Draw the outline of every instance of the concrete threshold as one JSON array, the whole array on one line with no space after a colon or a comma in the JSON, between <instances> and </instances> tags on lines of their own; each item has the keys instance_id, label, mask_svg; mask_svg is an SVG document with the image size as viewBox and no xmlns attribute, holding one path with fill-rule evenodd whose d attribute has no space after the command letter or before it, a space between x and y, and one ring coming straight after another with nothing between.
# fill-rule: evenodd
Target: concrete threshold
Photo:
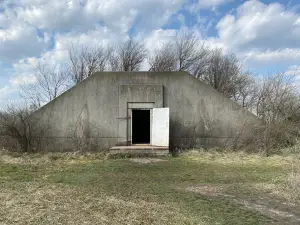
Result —
<instances>
[{"instance_id":1,"label":"concrete threshold","mask_svg":"<svg viewBox=\"0 0 300 225\"><path fill-rule=\"evenodd\" d=\"M142 145L134 145L130 146L117 146L110 148L110 154L146 154L161 155L165 155L169 154L169 149L168 147L160 146Z\"/></svg>"}]
</instances>

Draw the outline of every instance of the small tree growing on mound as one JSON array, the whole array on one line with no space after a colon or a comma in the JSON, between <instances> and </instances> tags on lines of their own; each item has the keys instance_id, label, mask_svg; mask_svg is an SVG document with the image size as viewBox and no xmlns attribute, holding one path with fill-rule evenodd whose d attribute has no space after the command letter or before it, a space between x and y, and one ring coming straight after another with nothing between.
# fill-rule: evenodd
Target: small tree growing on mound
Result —
<instances>
[{"instance_id":1,"label":"small tree growing on mound","mask_svg":"<svg viewBox=\"0 0 300 225\"><path fill-rule=\"evenodd\" d=\"M27 107L22 107L15 105L10 105L4 111L0 112L0 135L4 141L3 146L9 150L17 150L12 148L14 148L16 143L18 143L18 146L22 152L30 152L35 151L39 149L42 138L45 134L49 127L42 126L37 118L33 115L31 110Z\"/></svg>"},{"instance_id":2,"label":"small tree growing on mound","mask_svg":"<svg viewBox=\"0 0 300 225\"><path fill-rule=\"evenodd\" d=\"M252 111L264 122L264 126L261 126L249 141L253 148L257 149L263 152L267 155L272 151L295 145L300 136L300 98L298 90L292 77L287 77L283 74L277 74L277 75L265 78L257 84L257 90L254 95L254 99L252 107Z\"/></svg>"}]
</instances>

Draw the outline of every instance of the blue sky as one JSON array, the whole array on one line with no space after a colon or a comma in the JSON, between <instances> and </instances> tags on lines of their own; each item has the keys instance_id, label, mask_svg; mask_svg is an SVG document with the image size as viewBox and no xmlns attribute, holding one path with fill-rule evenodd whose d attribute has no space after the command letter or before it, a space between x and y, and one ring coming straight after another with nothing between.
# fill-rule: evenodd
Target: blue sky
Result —
<instances>
[{"instance_id":1,"label":"blue sky","mask_svg":"<svg viewBox=\"0 0 300 225\"><path fill-rule=\"evenodd\" d=\"M19 98L18 93L21 85L34 82L32 75L39 60L46 62L50 66L54 66L67 60L67 48L70 43L75 43L79 45L115 44L131 36L136 37L144 41L146 46L150 51L164 41L173 40L176 33L185 30L195 32L200 40L212 47L222 47L227 52L232 52L236 54L243 64L243 68L259 75L282 72L288 75L295 74L300 76L300 2L296 0L280 0L276 1L268 0L263 1L253 0L246 1L240 0L130 0L0 0L0 106ZM148 66L146 62L142 67L146 70Z\"/></svg>"}]
</instances>

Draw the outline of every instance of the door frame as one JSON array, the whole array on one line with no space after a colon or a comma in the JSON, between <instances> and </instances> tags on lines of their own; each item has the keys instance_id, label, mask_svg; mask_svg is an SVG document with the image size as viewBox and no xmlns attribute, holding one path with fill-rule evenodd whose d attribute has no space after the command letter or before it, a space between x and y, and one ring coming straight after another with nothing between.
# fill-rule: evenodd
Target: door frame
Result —
<instances>
[{"instance_id":1,"label":"door frame","mask_svg":"<svg viewBox=\"0 0 300 225\"><path fill-rule=\"evenodd\" d=\"M130 135L131 145L135 146L136 145L144 145L148 146L151 145L151 133L152 129L150 128L152 128L151 113L152 108L132 108L131 111L131 129L130 127L131 132ZM149 138L149 143L137 144L133 144L133 137L132 139L133 133L132 125L133 119L133 115L132 111L135 110L148 110L149 112L150 129Z\"/></svg>"},{"instance_id":2,"label":"door frame","mask_svg":"<svg viewBox=\"0 0 300 225\"><path fill-rule=\"evenodd\" d=\"M148 144L143 144L146 145L151 145L151 135L152 127L151 129L152 124L151 117L151 109L155 108L155 102L128 102L127 105L127 115L128 119L127 124L127 143L129 143L131 145L140 145L138 144L133 144L132 141L132 110L150 110L150 143Z\"/></svg>"}]
</instances>

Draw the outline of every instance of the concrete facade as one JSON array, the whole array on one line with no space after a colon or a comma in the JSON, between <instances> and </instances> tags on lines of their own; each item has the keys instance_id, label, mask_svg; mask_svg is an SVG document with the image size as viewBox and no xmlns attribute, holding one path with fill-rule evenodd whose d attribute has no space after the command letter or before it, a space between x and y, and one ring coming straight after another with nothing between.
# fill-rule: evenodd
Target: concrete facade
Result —
<instances>
[{"instance_id":1,"label":"concrete facade","mask_svg":"<svg viewBox=\"0 0 300 225\"><path fill-rule=\"evenodd\" d=\"M183 148L223 146L234 140L243 130L243 135L250 135L254 124L258 123L258 119L252 114L242 108L222 94L185 72L99 72L91 76L38 110L35 114L42 123L50 124L51 128L43 140L42 146L45 151L72 151L83 144L86 150L99 151L107 149L117 145L129 145L129 128L128 109L130 105L147 104L151 107L159 108L168 107L170 111L170 148Z\"/></svg>"}]
</instances>

